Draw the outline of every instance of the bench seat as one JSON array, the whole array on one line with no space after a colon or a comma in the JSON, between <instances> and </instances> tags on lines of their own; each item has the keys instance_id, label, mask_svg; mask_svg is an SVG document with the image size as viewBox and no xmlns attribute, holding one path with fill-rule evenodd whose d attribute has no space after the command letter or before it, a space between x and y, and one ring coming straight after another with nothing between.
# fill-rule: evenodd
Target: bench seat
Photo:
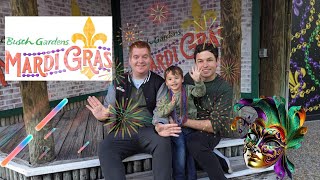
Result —
<instances>
[{"instance_id":1,"label":"bench seat","mask_svg":"<svg viewBox=\"0 0 320 180\"><path fill-rule=\"evenodd\" d=\"M244 140L242 139L231 139L225 138L220 141L220 142L216 147L216 149L228 147L243 145L244 144ZM123 162L137 161L140 160L152 158L152 155L143 153L141 153L129 157L123 160Z\"/></svg>"}]
</instances>

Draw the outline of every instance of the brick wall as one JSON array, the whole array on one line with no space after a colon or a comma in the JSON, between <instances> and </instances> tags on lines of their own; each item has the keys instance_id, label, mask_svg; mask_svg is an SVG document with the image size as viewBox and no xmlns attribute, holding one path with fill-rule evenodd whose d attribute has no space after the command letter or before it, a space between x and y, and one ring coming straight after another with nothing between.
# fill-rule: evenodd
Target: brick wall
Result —
<instances>
[{"instance_id":1,"label":"brick wall","mask_svg":"<svg viewBox=\"0 0 320 180\"><path fill-rule=\"evenodd\" d=\"M149 19L151 7L157 9L155 1L137 0L121 0L121 14L122 28L123 32L135 31L137 39L147 40L151 42L167 35L171 32L172 37L169 37L161 42L151 44L152 52L156 51L153 55L153 59L159 68L157 72L162 75L161 71L166 67L166 57L173 60L173 64L179 64L186 73L194 63L192 59L187 59L182 55L180 47L180 42L183 36L187 33L196 33L194 27L188 27L186 30L181 28L181 23L187 19L193 19L192 14L192 0L184 0L176 1L164 0L158 5L159 10L163 6L167 7L166 21L159 23L154 22L150 17ZM242 70L241 75L241 92L251 92L251 30L252 2L249 0L243 0L242 9L242 50L241 54L242 58L241 63ZM48 92L50 100L54 100L71 97L105 90L106 84L102 82L58 82L48 82ZM71 16L71 0L64 3L62 0L38 0L38 7L39 15L47 16ZM19 82L9 82L9 87L4 87L0 86L0 110L3 110L21 107L21 102L19 86ZM111 15L111 0L96 0L94 4L87 0L78 0L78 2L82 15L87 15L106 16ZM220 24L220 0L199 0L202 13L213 9L217 14L216 24ZM9 0L0 0L0 37L4 35L4 16L9 16L11 12ZM128 67L128 45L129 41L123 36L124 59L125 67ZM0 44L0 58L4 58L4 46ZM157 59L162 59L164 66L159 65ZM187 49L188 43L182 45L183 49ZM185 50L187 54L192 51ZM176 51L177 58L174 58L175 54ZM178 44L174 44L176 40ZM170 58L171 53L173 58Z\"/></svg>"},{"instance_id":2,"label":"brick wall","mask_svg":"<svg viewBox=\"0 0 320 180\"><path fill-rule=\"evenodd\" d=\"M241 18L242 23L241 26L242 30L241 59L241 92L244 93L251 93L251 65L252 45L252 0L242 0L242 20Z\"/></svg>"},{"instance_id":3,"label":"brick wall","mask_svg":"<svg viewBox=\"0 0 320 180\"><path fill-rule=\"evenodd\" d=\"M151 19L149 18L151 13L147 10L155 4L155 1L135 0L136 1L128 0L121 0L121 16L122 30L125 32L129 32L135 30L137 39L152 41L159 36L167 34L170 32L175 32L180 31L181 35L169 38L162 42L150 44L152 51L160 50L160 52L152 55L155 62L159 67L158 61L160 54L165 55L162 48L176 41L180 43L182 36L189 32L195 33L195 29L193 27L189 27L186 29L182 29L181 25L186 19L190 19L194 20L192 14L192 0L183 0L177 1L163 0L158 7L166 7L163 9L167 9L168 18L163 23L156 23ZM241 65L242 69L241 76L241 92L246 93L251 93L251 43L252 1L248 0L242 0L242 40ZM215 24L220 25L220 0L198 0L202 10L202 12L213 10L216 12L217 18ZM178 60L182 63L178 65L184 70L185 74L194 63L194 59L187 59L183 56L178 44L172 46L177 48L176 49ZM123 33L124 59L125 67L128 67L128 44L130 41L126 40L125 35ZM186 42L184 44L185 49L188 46ZM172 48L169 49L173 52ZM159 74L163 75L160 71ZM187 52L192 52L192 50Z\"/></svg>"},{"instance_id":4,"label":"brick wall","mask_svg":"<svg viewBox=\"0 0 320 180\"><path fill-rule=\"evenodd\" d=\"M75 82L71 81L66 82L59 81L55 82L47 82L49 99L50 101L60 99L72 97L90 93L97 92L105 90L106 85L105 82L87 82L79 81ZM60 0L38 0L38 11L39 16L71 16L71 0L64 1ZM5 87L0 86L0 110L5 110L20 107L22 106L22 103L20 95L19 82L8 82L9 86ZM97 0L93 3L87 0L77 0L82 15L89 16L87 15L102 16L111 16L111 0ZM11 16L10 0L0 0L0 37L4 36L4 16ZM4 59L4 44L0 44L0 58Z\"/></svg>"}]
</instances>

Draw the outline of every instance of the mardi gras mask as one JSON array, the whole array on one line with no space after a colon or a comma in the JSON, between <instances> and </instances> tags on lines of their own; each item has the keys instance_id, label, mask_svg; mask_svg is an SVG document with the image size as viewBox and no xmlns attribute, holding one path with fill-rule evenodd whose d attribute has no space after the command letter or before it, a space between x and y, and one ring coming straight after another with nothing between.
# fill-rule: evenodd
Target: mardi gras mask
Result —
<instances>
[{"instance_id":1,"label":"mardi gras mask","mask_svg":"<svg viewBox=\"0 0 320 180\"><path fill-rule=\"evenodd\" d=\"M244 107L249 106L254 108L258 115L255 121L248 126L250 126L248 132L245 137L243 154L246 165L251 168L266 168L275 165L274 169L277 175L282 179L286 176L286 172L291 179L294 171L294 165L290 162L286 156L286 150L290 148L296 149L300 147L303 140L303 136L307 132L307 128L302 126L305 120L306 114L304 110L299 106L292 106L287 113L285 107L285 99L278 97L266 97L268 98L248 99L242 99L234 106L234 110L237 111ZM231 129L235 130L236 124L239 119L244 119L241 117L236 117L231 127Z\"/></svg>"},{"instance_id":2,"label":"mardi gras mask","mask_svg":"<svg viewBox=\"0 0 320 180\"><path fill-rule=\"evenodd\" d=\"M258 120L258 122L253 123L250 128L245 139L244 150L243 154L245 162L248 167L255 168L266 168L276 163L283 153L285 148L285 141L281 134L281 130L277 128L266 128L262 120Z\"/></svg>"}]
</instances>

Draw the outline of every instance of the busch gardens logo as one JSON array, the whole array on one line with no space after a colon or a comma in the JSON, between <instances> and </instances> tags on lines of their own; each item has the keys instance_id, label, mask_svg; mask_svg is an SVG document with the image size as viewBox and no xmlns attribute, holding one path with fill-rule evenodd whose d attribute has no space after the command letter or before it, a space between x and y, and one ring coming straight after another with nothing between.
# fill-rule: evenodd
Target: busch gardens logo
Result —
<instances>
[{"instance_id":1,"label":"busch gardens logo","mask_svg":"<svg viewBox=\"0 0 320 180\"><path fill-rule=\"evenodd\" d=\"M60 36L53 38L46 38L44 37L36 38L29 36L24 36L27 38L17 38L13 36L6 36L5 41L6 48L5 55L5 68L6 80L90 80L100 80L111 79L112 60L111 51L112 44L108 37L112 37L112 29L111 17L105 17L108 21L97 18L96 21L106 24L106 29L111 29L105 33L95 33L95 26L91 18L88 17L83 27L83 33L78 33L70 34L69 38L60 38ZM66 34L70 33L69 28L65 27L67 31ZM102 75L105 79L100 79Z\"/></svg>"},{"instance_id":2,"label":"busch gardens logo","mask_svg":"<svg viewBox=\"0 0 320 180\"><path fill-rule=\"evenodd\" d=\"M12 37L7 37L5 41L7 46L12 45L69 45L69 40L62 40L58 39L58 37L53 40L48 40L43 38L39 38L35 40L33 40L29 37L28 37L24 39L15 39Z\"/></svg>"}]
</instances>

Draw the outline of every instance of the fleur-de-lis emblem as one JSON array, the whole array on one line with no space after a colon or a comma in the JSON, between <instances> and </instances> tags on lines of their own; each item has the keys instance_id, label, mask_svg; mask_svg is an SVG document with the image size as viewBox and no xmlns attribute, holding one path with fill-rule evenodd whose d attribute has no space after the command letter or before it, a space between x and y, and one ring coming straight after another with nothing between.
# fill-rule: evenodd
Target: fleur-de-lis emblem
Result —
<instances>
[{"instance_id":1,"label":"fleur-de-lis emblem","mask_svg":"<svg viewBox=\"0 0 320 180\"><path fill-rule=\"evenodd\" d=\"M188 27L193 26L194 27L196 32L205 31L207 30L203 28L206 27L206 19L208 19L212 18L213 21L215 21L216 15L215 11L209 10L211 11L205 11L203 14L202 9L198 1L199 0L193 0L192 3L192 13L193 19L188 19L183 22L181 26L182 26L183 29L187 29ZM204 14L203 16L201 15Z\"/></svg>"},{"instance_id":2,"label":"fleur-de-lis emblem","mask_svg":"<svg viewBox=\"0 0 320 180\"><path fill-rule=\"evenodd\" d=\"M293 98L294 98L300 93L299 91L300 86L302 90L306 88L306 84L304 81L301 87L301 83L300 85L298 78L300 73L301 73L302 76L303 78L306 74L306 72L304 68L301 68L300 72L299 74L299 72L295 71L294 76L293 75L293 74L290 70L289 75L289 87L292 99ZM301 97L301 94L300 95Z\"/></svg>"},{"instance_id":3,"label":"fleur-de-lis emblem","mask_svg":"<svg viewBox=\"0 0 320 180\"><path fill-rule=\"evenodd\" d=\"M95 75L92 71L90 67L83 67L83 68L80 72L86 76L90 79Z\"/></svg>"},{"instance_id":4,"label":"fleur-de-lis emblem","mask_svg":"<svg viewBox=\"0 0 320 180\"><path fill-rule=\"evenodd\" d=\"M71 12L72 16L81 16L81 12L77 2L76 0L71 0Z\"/></svg>"},{"instance_id":5,"label":"fleur-de-lis emblem","mask_svg":"<svg viewBox=\"0 0 320 180\"><path fill-rule=\"evenodd\" d=\"M107 36L103 33L101 33L95 34L95 28L93 23L90 17L88 17L88 18L83 29L84 34L78 33L73 34L72 37L72 42L74 43L78 40L83 41L85 45L84 48L97 48L94 45L97 40L101 40L104 44L107 40Z\"/></svg>"}]
</instances>

